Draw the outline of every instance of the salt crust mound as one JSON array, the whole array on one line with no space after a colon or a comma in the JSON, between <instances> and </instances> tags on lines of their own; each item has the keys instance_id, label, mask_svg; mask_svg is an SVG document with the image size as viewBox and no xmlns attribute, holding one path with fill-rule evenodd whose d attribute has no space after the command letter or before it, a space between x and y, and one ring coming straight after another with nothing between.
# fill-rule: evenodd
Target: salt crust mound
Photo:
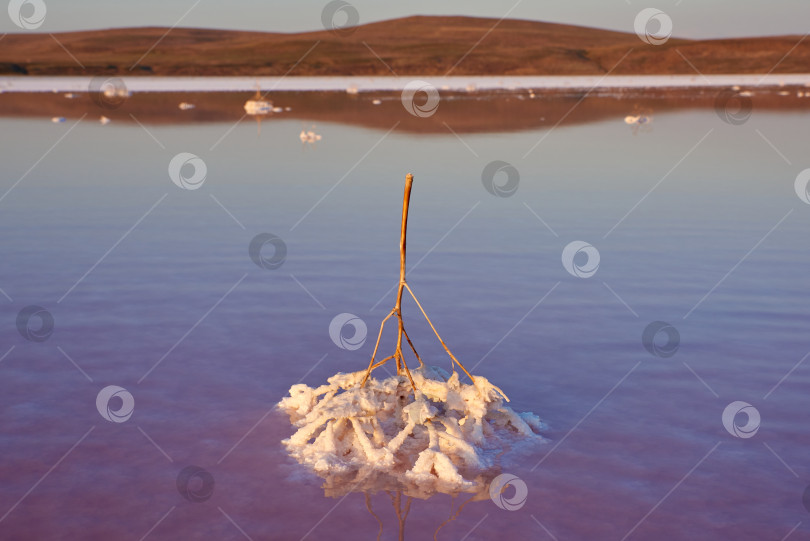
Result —
<instances>
[{"instance_id":1,"label":"salt crust mound","mask_svg":"<svg viewBox=\"0 0 810 541\"><path fill-rule=\"evenodd\" d=\"M409 380L402 375L380 380L369 378L364 387L359 386L366 372L340 373L328 378L328 384L315 388L302 384L293 385L278 407L290 416L291 423L299 430L282 442L291 456L324 478L395 478L426 496L433 492L453 493L479 491L481 475L497 467L501 455L519 446L545 441L538 433L545 427L533 413L517 413L504 404L505 394L482 376L475 376L475 384L460 383L458 373L450 375L440 368L426 366L411 371L417 390L415 398Z\"/></svg>"}]
</instances>

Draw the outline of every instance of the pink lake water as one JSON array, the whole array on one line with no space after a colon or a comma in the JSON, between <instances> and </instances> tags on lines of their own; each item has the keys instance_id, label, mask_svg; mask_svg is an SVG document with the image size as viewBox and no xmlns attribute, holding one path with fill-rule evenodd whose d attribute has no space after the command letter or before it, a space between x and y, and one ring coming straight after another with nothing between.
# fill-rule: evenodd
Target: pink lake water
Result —
<instances>
[{"instance_id":1,"label":"pink lake water","mask_svg":"<svg viewBox=\"0 0 810 541\"><path fill-rule=\"evenodd\" d=\"M443 540L538 539L579 540L603 539L778 540L810 537L810 513L802 499L810 480L810 362L803 362L810 350L810 205L796 192L796 177L808 167L809 111L758 112L755 99L753 114L740 125L726 123L712 110L682 110L655 115L651 126L635 131L619 115L591 123L492 133L416 134L318 122L322 139L312 146L300 142L301 121L275 118L258 133L253 122L151 125L0 118L4 162L0 179L0 377L0 539L377 539L379 527L361 493L326 498L320 481L287 458L280 443L293 429L272 407L299 380L315 387L336 372L364 369L373 348L371 335L358 350L340 349L329 336L329 323L340 312L358 315L373 334L395 298L402 183L407 172L415 174L409 229L409 281L448 345L467 367L503 388L517 411L533 411L547 423L546 444L501 466L527 483L528 499L518 511L504 511L488 499L468 503L436 536ZM440 495L412 502L403 538L429 539L465 498ZM208 171L200 189L182 190L168 178L169 161L183 151L202 158ZM405 317L416 345L429 363L449 367L448 360L411 303L405 303ZM110 384L123 388L135 401L131 416L122 422L107 421L96 406L98 393ZM561 253L573 241L584 241L599 251L599 267L586 279L567 272ZM736 400L753 406L761 420L753 437L737 437L723 425L723 409ZM287 255L276 269L261 268L249 256L250 241L265 232L283 239ZM502 198L485 189L481 173L495 159L511 164L520 175L513 194ZM654 355L643 344L644 329L662 320L678 331L677 348L672 356ZM26 339L16 324L22 310L40 305L54 320L44 341ZM383 527L381 539L398 539L399 525L387 493L369 496ZM182 492L177 477L188 466L199 467ZM658 333L654 342L662 352L670 335ZM587 256L579 254L569 268L585 268ZM24 328L36 334L41 322L36 315Z\"/></svg>"}]
</instances>

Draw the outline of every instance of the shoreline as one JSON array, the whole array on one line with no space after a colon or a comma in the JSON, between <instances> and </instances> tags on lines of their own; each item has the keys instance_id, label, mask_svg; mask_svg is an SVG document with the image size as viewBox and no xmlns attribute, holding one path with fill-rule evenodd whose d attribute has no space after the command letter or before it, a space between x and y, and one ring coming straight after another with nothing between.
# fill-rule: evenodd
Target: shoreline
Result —
<instances>
[{"instance_id":1,"label":"shoreline","mask_svg":"<svg viewBox=\"0 0 810 541\"><path fill-rule=\"evenodd\" d=\"M108 76L0 76L0 92L87 92L92 80L121 79L130 92L232 92L255 91L259 88L264 92L322 92L337 91L348 92L402 91L408 83L416 80L425 81L439 90L452 92L533 90L580 90L665 89L743 87L768 87L801 86L810 88L810 73L806 74L736 75L645 75L575 76L404 76L400 77L388 76L315 76L261 77L228 76L218 77L164 77L142 76L124 77Z\"/></svg>"}]
</instances>

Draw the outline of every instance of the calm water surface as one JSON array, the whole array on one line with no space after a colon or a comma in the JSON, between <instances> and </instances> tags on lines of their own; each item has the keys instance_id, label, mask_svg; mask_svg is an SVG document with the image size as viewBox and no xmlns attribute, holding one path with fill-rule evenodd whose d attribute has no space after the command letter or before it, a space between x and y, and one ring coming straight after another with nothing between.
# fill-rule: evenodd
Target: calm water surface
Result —
<instances>
[{"instance_id":1,"label":"calm water surface","mask_svg":"<svg viewBox=\"0 0 810 541\"><path fill-rule=\"evenodd\" d=\"M534 411L549 425L548 444L503 468L526 482L530 494L523 509L504 512L488 500L468 504L437 539L774 539L810 537L810 517L801 497L809 482L810 362L797 365L810 352L810 208L794 192L795 176L809 166L810 113L755 113L743 126L726 125L711 110L657 114L651 129L633 133L620 117L583 125L514 133L422 135L320 123L323 139L313 146L300 144L300 121L254 123L174 126L101 125L89 117L80 123L0 119L3 166L0 176L0 289L0 427L0 536L4 539L376 539L378 527L361 494L326 499L318 479L302 474L278 443L292 428L272 407L296 381L316 386L336 372L362 369L372 350L371 338L357 351L340 350L328 336L329 322L342 311L364 318L371 334L394 301L401 194L405 173L415 173L409 232L409 281L456 356L504 389L517 411ZM404 538L428 540L452 511L449 495L413 501ZM168 163L178 152L196 153L207 164L207 179L197 191L181 190L168 179ZM96 395L106 385L120 385L134 396L135 411L126 423L107 422L96 409ZM569 275L561 262L562 249L571 241L586 241L600 252L599 269L588 279ZM723 408L739 399L759 411L762 425L752 438L734 438L722 425ZM511 197L494 197L482 186L482 169L493 160L509 161L520 173L519 187ZM248 255L248 244L259 233L274 233L287 245L287 259L275 271L258 267ZM15 326L19 311L29 305L41 305L53 315L54 333L43 342L25 340ZM642 346L642 332L653 321L668 321L680 334L679 350L670 357L654 357ZM216 484L208 501L186 501L175 487L178 472L191 464L207 470ZM417 347L431 364L449 365L412 303L404 311ZM388 495L376 494L370 500L384 524L383 539L397 539L397 521Z\"/></svg>"}]
</instances>

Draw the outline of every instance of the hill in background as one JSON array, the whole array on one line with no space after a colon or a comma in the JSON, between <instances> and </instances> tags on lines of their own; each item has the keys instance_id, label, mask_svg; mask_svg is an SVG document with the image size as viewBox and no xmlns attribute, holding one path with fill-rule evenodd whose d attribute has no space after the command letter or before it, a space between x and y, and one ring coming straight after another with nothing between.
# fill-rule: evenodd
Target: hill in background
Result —
<instances>
[{"instance_id":1,"label":"hill in background","mask_svg":"<svg viewBox=\"0 0 810 541\"><path fill-rule=\"evenodd\" d=\"M291 34L202 29L174 28L161 40L168 28L130 28L62 33L53 35L36 33L8 34L0 44L0 73L38 75L247 75L251 76L296 75L468 75L604 75L615 66L612 74L696 74L685 58L704 74L755 73L804 73L810 71L810 40L800 42L800 36L706 40L671 39L660 47L646 44L634 34L543 22L462 17L416 16L362 25L345 35L327 31ZM79 66L66 49L85 67Z\"/></svg>"}]
</instances>

